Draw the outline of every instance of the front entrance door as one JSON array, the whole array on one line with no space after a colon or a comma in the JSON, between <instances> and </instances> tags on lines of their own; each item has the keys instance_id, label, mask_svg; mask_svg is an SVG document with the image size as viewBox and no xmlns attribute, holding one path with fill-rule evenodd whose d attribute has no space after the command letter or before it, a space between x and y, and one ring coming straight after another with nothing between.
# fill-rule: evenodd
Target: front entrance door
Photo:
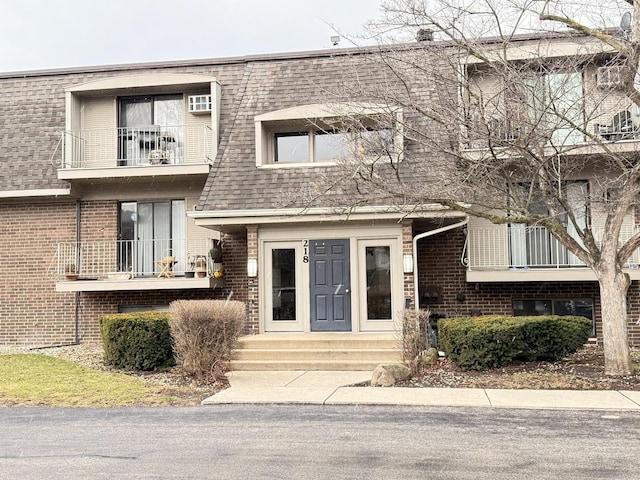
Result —
<instances>
[{"instance_id":1,"label":"front entrance door","mask_svg":"<svg viewBox=\"0 0 640 480\"><path fill-rule=\"evenodd\" d=\"M311 331L351 331L351 303L350 262L349 239L334 239L330 240L310 240L310 267Z\"/></svg>"}]
</instances>

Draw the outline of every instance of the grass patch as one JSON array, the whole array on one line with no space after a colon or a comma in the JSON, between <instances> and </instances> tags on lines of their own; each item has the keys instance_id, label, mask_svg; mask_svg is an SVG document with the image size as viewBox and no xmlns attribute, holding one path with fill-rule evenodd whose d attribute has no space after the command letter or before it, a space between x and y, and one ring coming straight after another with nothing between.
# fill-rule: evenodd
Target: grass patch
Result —
<instances>
[{"instance_id":1,"label":"grass patch","mask_svg":"<svg viewBox=\"0 0 640 480\"><path fill-rule=\"evenodd\" d=\"M193 398L189 403L185 403L184 395L166 393L162 387L149 385L144 380L121 374L94 370L63 359L37 354L0 355L0 406L17 406L95 407L156 406L193 404Z\"/></svg>"}]
</instances>

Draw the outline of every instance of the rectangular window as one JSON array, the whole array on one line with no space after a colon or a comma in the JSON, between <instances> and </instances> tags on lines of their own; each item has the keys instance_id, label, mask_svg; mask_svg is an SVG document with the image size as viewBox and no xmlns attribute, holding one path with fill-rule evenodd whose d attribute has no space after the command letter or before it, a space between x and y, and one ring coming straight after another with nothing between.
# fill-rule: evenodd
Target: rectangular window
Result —
<instances>
[{"instance_id":1,"label":"rectangular window","mask_svg":"<svg viewBox=\"0 0 640 480\"><path fill-rule=\"evenodd\" d=\"M309 139L310 137L308 132L297 132L295 133L280 133L275 135L275 155L274 160L278 163L301 162L310 162L310 150Z\"/></svg>"},{"instance_id":2,"label":"rectangular window","mask_svg":"<svg viewBox=\"0 0 640 480\"><path fill-rule=\"evenodd\" d=\"M278 132L273 134L273 141L274 145L273 158L274 163L300 163L333 161L356 152L370 157L386 156L394 152L393 130L389 128L369 128L355 131L323 130L312 129L298 132Z\"/></svg>"},{"instance_id":3,"label":"rectangular window","mask_svg":"<svg viewBox=\"0 0 640 480\"><path fill-rule=\"evenodd\" d=\"M186 262L186 242L185 238L186 224L185 200L167 200L163 201L121 202L119 210L118 255L118 269L122 272L132 272L137 276L144 276L157 275L161 269L157 263L167 256L175 256L178 263L174 266L173 273L180 273L184 271Z\"/></svg>"},{"instance_id":4,"label":"rectangular window","mask_svg":"<svg viewBox=\"0 0 640 480\"><path fill-rule=\"evenodd\" d=\"M584 126L583 93L583 83L582 72L574 72L547 70L534 73L514 88L520 89L519 100L523 101L527 107L526 122L529 128L535 128L538 135L546 139L549 144L558 147L580 143L584 141L583 134L572 125Z\"/></svg>"},{"instance_id":5,"label":"rectangular window","mask_svg":"<svg viewBox=\"0 0 640 480\"><path fill-rule=\"evenodd\" d=\"M372 320L390 320L392 317L391 298L392 300L391 289L390 250L390 246L371 246L366 248L365 252L366 256L366 281L367 303L367 319Z\"/></svg>"},{"instance_id":6,"label":"rectangular window","mask_svg":"<svg viewBox=\"0 0 640 480\"><path fill-rule=\"evenodd\" d=\"M347 154L348 147L350 139L350 135L345 132L326 132L315 132L315 145L314 152L316 161L328 161L337 159Z\"/></svg>"},{"instance_id":7,"label":"rectangular window","mask_svg":"<svg viewBox=\"0 0 640 480\"><path fill-rule=\"evenodd\" d=\"M182 95L158 95L154 96L124 97L119 100L118 131L119 142L118 149L119 164L129 166L134 165L164 163L182 163L183 151L184 100Z\"/></svg>"},{"instance_id":8,"label":"rectangular window","mask_svg":"<svg viewBox=\"0 0 640 480\"><path fill-rule=\"evenodd\" d=\"M550 299L536 300L530 299L513 301L513 308L514 316L558 315L563 316L569 315L586 317L592 321L593 326L592 335L595 336L595 328L593 304L593 299L576 298L572 299Z\"/></svg>"},{"instance_id":9,"label":"rectangular window","mask_svg":"<svg viewBox=\"0 0 640 480\"><path fill-rule=\"evenodd\" d=\"M294 248L288 248L284 249L272 249L272 269L271 273L272 291L272 317L273 321L291 321L296 320L296 268L295 264L296 252Z\"/></svg>"}]
</instances>

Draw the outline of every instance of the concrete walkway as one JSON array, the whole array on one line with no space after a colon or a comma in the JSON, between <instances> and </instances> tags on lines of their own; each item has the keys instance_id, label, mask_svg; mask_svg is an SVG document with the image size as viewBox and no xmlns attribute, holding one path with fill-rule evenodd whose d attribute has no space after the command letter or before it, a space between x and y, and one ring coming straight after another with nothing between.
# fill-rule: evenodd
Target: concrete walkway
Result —
<instances>
[{"instance_id":1,"label":"concrete walkway","mask_svg":"<svg viewBox=\"0 0 640 480\"><path fill-rule=\"evenodd\" d=\"M229 374L230 387L204 400L202 405L227 404L275 404L372 405L442 406L491 407L541 409L631 410L640 412L640 391L615 391L597 390L585 391L563 390L511 390L503 389L360 387L349 386L370 381L372 372L334 371L236 371Z\"/></svg>"}]
</instances>

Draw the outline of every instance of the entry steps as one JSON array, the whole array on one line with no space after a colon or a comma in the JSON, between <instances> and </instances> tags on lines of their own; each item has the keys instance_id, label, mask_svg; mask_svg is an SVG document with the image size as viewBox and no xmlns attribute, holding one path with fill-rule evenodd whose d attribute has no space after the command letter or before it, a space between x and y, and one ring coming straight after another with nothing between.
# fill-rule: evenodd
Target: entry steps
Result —
<instances>
[{"instance_id":1,"label":"entry steps","mask_svg":"<svg viewBox=\"0 0 640 480\"><path fill-rule=\"evenodd\" d=\"M318 333L282 334L275 333L271 334L249 335L240 338L238 348L232 356L231 370L259 371L264 370L293 370L368 371L381 364L399 362L401 358L401 343L399 335L394 333Z\"/></svg>"}]
</instances>

